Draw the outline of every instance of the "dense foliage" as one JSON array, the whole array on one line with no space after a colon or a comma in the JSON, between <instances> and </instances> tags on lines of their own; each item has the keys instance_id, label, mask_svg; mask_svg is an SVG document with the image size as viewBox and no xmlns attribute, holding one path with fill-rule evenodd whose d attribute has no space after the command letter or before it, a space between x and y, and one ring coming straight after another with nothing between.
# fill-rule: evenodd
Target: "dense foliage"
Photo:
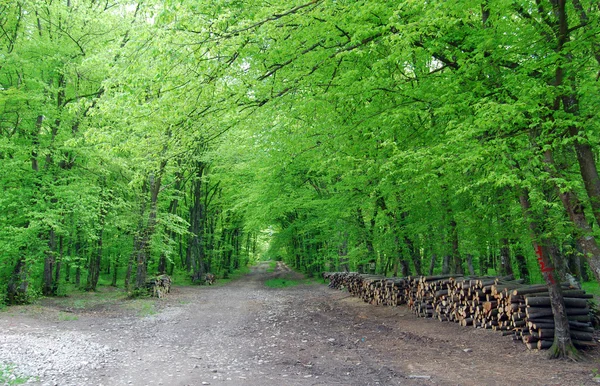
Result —
<instances>
[{"instance_id":1,"label":"dense foliage","mask_svg":"<svg viewBox=\"0 0 600 386\"><path fill-rule=\"evenodd\" d=\"M313 0L309 2L18 0L0 2L0 190L0 290L5 303L20 303L42 294L55 296L68 281L94 291L102 276L112 284L140 290L148 274L182 272L197 280L208 271L225 276L258 255L257 247L269 240L268 254L312 275L325 270L369 270L390 275L451 273L507 274L550 283L569 272L579 279L600 278L600 182L597 169L599 133L600 8L588 0L501 0L434 2L348 1Z\"/></svg>"}]
</instances>

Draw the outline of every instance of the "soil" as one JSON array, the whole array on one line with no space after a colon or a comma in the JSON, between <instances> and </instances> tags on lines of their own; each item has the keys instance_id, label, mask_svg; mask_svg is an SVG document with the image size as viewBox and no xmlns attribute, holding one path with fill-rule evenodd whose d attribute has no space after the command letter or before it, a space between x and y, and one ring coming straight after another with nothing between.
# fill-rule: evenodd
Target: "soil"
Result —
<instances>
[{"instance_id":1,"label":"soil","mask_svg":"<svg viewBox=\"0 0 600 386\"><path fill-rule=\"evenodd\" d=\"M167 298L148 300L157 306L157 314L142 317L118 302L104 304L95 308L67 309L61 303L49 300L36 307L10 308L0 313L0 363L11 365L14 373L30 377L28 383L45 385L427 385L596 385L595 376L600 366L600 348L588 351L584 360L578 362L547 360L544 352L528 351L524 345L493 331L462 327L456 324L418 318L406 307L379 307L366 304L342 291L333 290L322 284L307 284L279 289L268 288L263 284L268 278L297 276L281 264L274 272L269 272L267 263L252 268L251 273L224 286L173 287Z\"/></svg>"}]
</instances>

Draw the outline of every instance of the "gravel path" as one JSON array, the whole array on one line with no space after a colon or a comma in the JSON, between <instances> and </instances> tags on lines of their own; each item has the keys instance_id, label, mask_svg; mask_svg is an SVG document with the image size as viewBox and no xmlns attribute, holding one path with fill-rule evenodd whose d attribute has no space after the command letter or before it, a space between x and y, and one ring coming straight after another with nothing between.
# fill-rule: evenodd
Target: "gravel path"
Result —
<instances>
[{"instance_id":1,"label":"gravel path","mask_svg":"<svg viewBox=\"0 0 600 386\"><path fill-rule=\"evenodd\" d=\"M29 384L46 385L358 385L578 385L597 384L592 377L600 364L597 350L591 352L589 360L579 363L547 361L541 353L527 351L523 346L493 332L415 318L406 307L376 307L365 304L345 293L317 285L305 285L283 289L271 289L264 286L265 279L285 273L266 273L267 264L261 264L245 277L225 286L209 287L176 287L168 299L156 300L162 310L154 316L138 317L115 310L102 313L79 313L77 320L61 320L47 315L52 311L45 309L35 315L5 311L0 314L0 364L12 366L14 375L30 376Z\"/></svg>"}]
</instances>

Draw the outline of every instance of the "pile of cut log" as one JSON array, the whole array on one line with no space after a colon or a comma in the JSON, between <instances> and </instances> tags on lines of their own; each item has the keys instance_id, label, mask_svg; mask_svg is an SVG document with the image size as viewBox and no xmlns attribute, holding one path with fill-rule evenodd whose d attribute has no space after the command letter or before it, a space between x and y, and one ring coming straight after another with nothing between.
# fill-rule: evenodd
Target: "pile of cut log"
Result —
<instances>
[{"instance_id":1,"label":"pile of cut log","mask_svg":"<svg viewBox=\"0 0 600 386\"><path fill-rule=\"evenodd\" d=\"M170 292L170 289L172 281L168 275L158 275L160 276L153 277L146 280L146 288L152 292L152 296L156 297L161 298Z\"/></svg>"},{"instance_id":2,"label":"pile of cut log","mask_svg":"<svg viewBox=\"0 0 600 386\"><path fill-rule=\"evenodd\" d=\"M360 274L355 272L336 272L332 273L324 273L323 276L330 281L329 287L339 289L346 288L351 295L358 297L370 304L379 305L395 306L406 303L404 293L408 285L409 280L405 278L387 278L383 276L369 275Z\"/></svg>"},{"instance_id":3,"label":"pile of cut log","mask_svg":"<svg viewBox=\"0 0 600 386\"><path fill-rule=\"evenodd\" d=\"M371 304L396 306L404 303L420 317L435 318L441 321L452 321L463 325L502 331L504 335L511 335L513 339L522 341L531 349L546 349L551 346L554 336L554 321L546 285L525 285L522 280L514 280L513 276L499 277L463 277L459 275L446 275L399 278L388 278L381 276L360 274L355 272L326 272L322 276L329 281L329 287L337 289L347 289L351 295L358 297ZM565 302L573 343L578 347L583 348L595 345L588 301L594 297L582 290L570 287L568 283L563 283L561 287Z\"/></svg>"}]
</instances>

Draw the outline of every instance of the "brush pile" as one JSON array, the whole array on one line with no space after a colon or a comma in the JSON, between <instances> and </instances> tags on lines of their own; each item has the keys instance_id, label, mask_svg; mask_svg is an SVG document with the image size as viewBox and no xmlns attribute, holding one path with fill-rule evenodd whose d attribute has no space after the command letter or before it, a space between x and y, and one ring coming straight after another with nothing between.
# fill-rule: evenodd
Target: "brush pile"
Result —
<instances>
[{"instance_id":1,"label":"brush pile","mask_svg":"<svg viewBox=\"0 0 600 386\"><path fill-rule=\"evenodd\" d=\"M547 287L543 285L525 285L522 280L514 280L513 276L499 277L465 277L458 275L446 275L397 278L388 278L381 276L360 274L355 272L326 272L322 276L329 281L329 287L337 289L347 289L351 295L358 297L371 304L397 306L405 303L417 316L437 319L441 321L452 321L463 325L502 331L504 335L511 335L513 339L523 341L529 349L547 349L552 345L554 334L554 321ZM561 285L567 311L572 339L576 347L583 348L595 345L589 303L593 296L582 290L571 288L567 282Z\"/></svg>"}]
</instances>

